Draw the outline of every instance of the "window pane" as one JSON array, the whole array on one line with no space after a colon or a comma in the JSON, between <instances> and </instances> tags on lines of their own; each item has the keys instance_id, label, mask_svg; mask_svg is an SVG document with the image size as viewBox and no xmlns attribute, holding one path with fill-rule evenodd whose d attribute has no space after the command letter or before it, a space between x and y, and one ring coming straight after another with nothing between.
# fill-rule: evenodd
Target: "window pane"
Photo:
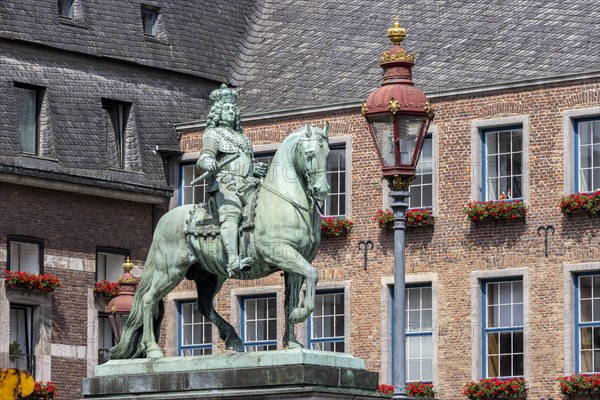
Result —
<instances>
[{"instance_id":1,"label":"window pane","mask_svg":"<svg viewBox=\"0 0 600 400\"><path fill-rule=\"evenodd\" d=\"M486 164L486 176L484 177L486 184L486 200L494 200L499 198L503 194L510 198L521 197L522 153L522 130L492 131L486 133L486 142L487 156L485 160ZM499 147L495 149L496 144Z\"/></svg>"},{"instance_id":2,"label":"window pane","mask_svg":"<svg viewBox=\"0 0 600 400\"><path fill-rule=\"evenodd\" d=\"M583 322L590 322L592 319L592 300L581 300L580 303L580 321Z\"/></svg>"},{"instance_id":3,"label":"window pane","mask_svg":"<svg viewBox=\"0 0 600 400\"><path fill-rule=\"evenodd\" d=\"M275 296L267 298L251 298L243 299L244 312L243 316L243 321L245 333L244 338L245 351L260 351L272 349L276 349L277 327L277 317L275 312L276 300ZM266 341L271 343L261 345L256 345L251 342Z\"/></svg>"},{"instance_id":4,"label":"window pane","mask_svg":"<svg viewBox=\"0 0 600 400\"><path fill-rule=\"evenodd\" d=\"M512 326L511 320L512 314L511 306L509 305L502 305L504 306L500 306L500 327L507 327Z\"/></svg>"},{"instance_id":5,"label":"window pane","mask_svg":"<svg viewBox=\"0 0 600 400\"><path fill-rule=\"evenodd\" d=\"M518 331L520 332L513 332L513 353L523 353L523 345L524 347L523 338L523 331Z\"/></svg>"},{"instance_id":6,"label":"window pane","mask_svg":"<svg viewBox=\"0 0 600 400\"><path fill-rule=\"evenodd\" d=\"M102 280L105 279L112 282L116 282L119 276L121 276L124 274L123 265L125 261L126 256L122 254L118 254L105 252L98 252L97 262L98 280Z\"/></svg>"},{"instance_id":7,"label":"window pane","mask_svg":"<svg viewBox=\"0 0 600 400\"><path fill-rule=\"evenodd\" d=\"M580 348L583 350L591 350L592 348L592 329L591 327L589 327L584 328L580 328Z\"/></svg>"},{"instance_id":8,"label":"window pane","mask_svg":"<svg viewBox=\"0 0 600 400\"><path fill-rule=\"evenodd\" d=\"M583 373L589 372L593 372L593 352L591 351L582 351L580 356L581 370L580 372Z\"/></svg>"},{"instance_id":9,"label":"window pane","mask_svg":"<svg viewBox=\"0 0 600 400\"><path fill-rule=\"evenodd\" d=\"M325 212L327 216L343 216L345 213L345 181L346 177L345 170L345 148L335 148L330 151L327 167L327 178L331 188L330 192L325 201Z\"/></svg>"},{"instance_id":10,"label":"window pane","mask_svg":"<svg viewBox=\"0 0 600 400\"><path fill-rule=\"evenodd\" d=\"M492 155L494 155L498 153L498 136L496 132L488 132L486 135L487 154Z\"/></svg>"},{"instance_id":11,"label":"window pane","mask_svg":"<svg viewBox=\"0 0 600 400\"><path fill-rule=\"evenodd\" d=\"M36 274L40 272L40 260L39 255L40 249L38 244L33 243L10 241L10 267L13 272L24 272L32 274Z\"/></svg>"},{"instance_id":12,"label":"window pane","mask_svg":"<svg viewBox=\"0 0 600 400\"><path fill-rule=\"evenodd\" d=\"M513 307L513 319L512 326L522 326L523 324L523 306L522 304L518 304Z\"/></svg>"},{"instance_id":13,"label":"window pane","mask_svg":"<svg viewBox=\"0 0 600 400\"><path fill-rule=\"evenodd\" d=\"M499 358L498 354L493 356L488 356L488 363L487 367L488 373L488 377L500 376L499 375Z\"/></svg>"},{"instance_id":14,"label":"window pane","mask_svg":"<svg viewBox=\"0 0 600 400\"><path fill-rule=\"evenodd\" d=\"M499 137L499 152L500 154L509 153L511 152L511 138L510 131L506 131L508 132L498 133Z\"/></svg>"},{"instance_id":15,"label":"window pane","mask_svg":"<svg viewBox=\"0 0 600 400\"><path fill-rule=\"evenodd\" d=\"M521 354L517 354L513 356L513 376L520 376L524 374L524 356Z\"/></svg>"},{"instance_id":16,"label":"window pane","mask_svg":"<svg viewBox=\"0 0 600 400\"><path fill-rule=\"evenodd\" d=\"M37 120L37 94L36 90L28 89L19 87L15 87L17 116L17 120L21 141L21 153L36 154L37 130L38 121Z\"/></svg>"},{"instance_id":17,"label":"window pane","mask_svg":"<svg viewBox=\"0 0 600 400\"><path fill-rule=\"evenodd\" d=\"M500 376L512 376L512 356L510 355L500 355Z\"/></svg>"},{"instance_id":18,"label":"window pane","mask_svg":"<svg viewBox=\"0 0 600 400\"><path fill-rule=\"evenodd\" d=\"M73 16L73 0L59 0L59 14L61 17L65 17L72 18Z\"/></svg>"},{"instance_id":19,"label":"window pane","mask_svg":"<svg viewBox=\"0 0 600 400\"><path fill-rule=\"evenodd\" d=\"M592 165L592 146L580 146L579 150L580 152L580 167L583 168L590 168Z\"/></svg>"}]
</instances>

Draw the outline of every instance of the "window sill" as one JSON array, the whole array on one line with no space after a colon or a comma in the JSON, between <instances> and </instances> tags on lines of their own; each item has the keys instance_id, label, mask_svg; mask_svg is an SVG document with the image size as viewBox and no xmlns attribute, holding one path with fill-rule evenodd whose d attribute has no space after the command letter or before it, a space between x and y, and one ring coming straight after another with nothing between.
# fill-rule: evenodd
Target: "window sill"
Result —
<instances>
[{"instance_id":1,"label":"window sill","mask_svg":"<svg viewBox=\"0 0 600 400\"><path fill-rule=\"evenodd\" d=\"M72 18L69 17L59 16L59 22L63 25L65 25L88 30L89 28L88 24L83 20L76 20Z\"/></svg>"},{"instance_id":2,"label":"window sill","mask_svg":"<svg viewBox=\"0 0 600 400\"><path fill-rule=\"evenodd\" d=\"M155 43L163 45L169 45L169 43L166 39L162 39L158 37L144 34L144 41L148 42Z\"/></svg>"}]
</instances>

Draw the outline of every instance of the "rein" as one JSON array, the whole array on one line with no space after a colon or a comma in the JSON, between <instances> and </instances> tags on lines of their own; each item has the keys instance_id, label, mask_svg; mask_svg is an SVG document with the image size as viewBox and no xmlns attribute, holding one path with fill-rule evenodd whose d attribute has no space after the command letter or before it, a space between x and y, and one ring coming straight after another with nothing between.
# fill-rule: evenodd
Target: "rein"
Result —
<instances>
[{"instance_id":1,"label":"rein","mask_svg":"<svg viewBox=\"0 0 600 400\"><path fill-rule=\"evenodd\" d=\"M299 204L293 200L288 198L288 197L263 183L261 187L276 195L290 204L296 208L306 212L310 213L311 210Z\"/></svg>"}]
</instances>

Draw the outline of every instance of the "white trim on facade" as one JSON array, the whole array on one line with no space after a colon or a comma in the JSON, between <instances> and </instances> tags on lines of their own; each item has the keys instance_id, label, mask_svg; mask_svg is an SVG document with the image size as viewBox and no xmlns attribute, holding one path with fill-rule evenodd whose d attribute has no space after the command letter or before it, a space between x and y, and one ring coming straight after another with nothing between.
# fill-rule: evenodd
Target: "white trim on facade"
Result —
<instances>
[{"instance_id":1,"label":"white trim on facade","mask_svg":"<svg viewBox=\"0 0 600 400\"><path fill-rule=\"evenodd\" d=\"M530 373L530 344L528 338L531 333L529 330L529 295L530 291L529 274L529 268L523 267L498 270L482 271L475 271L471 272L471 334L472 380L476 381L482 378L483 367L482 362L483 347L482 334L483 322L482 303L482 292L481 285L482 281L492 281L495 279L513 278L518 278L522 279L523 287L523 328L524 346L523 350L524 366L524 378L529 381Z\"/></svg>"},{"instance_id":2,"label":"white trim on facade","mask_svg":"<svg viewBox=\"0 0 600 400\"><path fill-rule=\"evenodd\" d=\"M585 108L567 110L562 112L563 120L564 150L564 194L568 195L576 192L575 184L574 180L575 170L574 171L575 163L574 155L575 153L575 133L573 119L600 116L600 106L595 107Z\"/></svg>"},{"instance_id":3,"label":"white trim on facade","mask_svg":"<svg viewBox=\"0 0 600 400\"><path fill-rule=\"evenodd\" d=\"M471 178L471 200L482 201L482 184L484 177L482 175L482 162L485 162L482 158L482 140L481 133L483 129L494 128L499 128L512 125L521 125L523 133L522 166L522 171L523 175L522 179L522 197L524 202L527 203L529 199L530 168L529 159L529 115L527 115L483 119L479 120L473 120L471 124L471 160L470 164Z\"/></svg>"},{"instance_id":4,"label":"white trim on facade","mask_svg":"<svg viewBox=\"0 0 600 400\"><path fill-rule=\"evenodd\" d=\"M600 271L600 262L590 262L578 264L566 264L563 271L564 283L564 335L565 339L564 348L565 370L564 371L565 375L575 374L576 370L575 359L576 359L575 352L576 352L575 345L575 300L574 275L579 273L592 272L596 272Z\"/></svg>"},{"instance_id":5,"label":"white trim on facade","mask_svg":"<svg viewBox=\"0 0 600 400\"><path fill-rule=\"evenodd\" d=\"M391 316L393 305L390 287L394 284L394 276L386 276L381 278L381 366L380 381L385 383L394 381L391 375L391 365L392 335ZM431 284L432 294L432 331L433 352L432 367L433 383L435 387L438 383L438 333L439 329L438 322L438 273L425 273L423 274L406 274L405 279L405 285L418 284Z\"/></svg>"}]
</instances>

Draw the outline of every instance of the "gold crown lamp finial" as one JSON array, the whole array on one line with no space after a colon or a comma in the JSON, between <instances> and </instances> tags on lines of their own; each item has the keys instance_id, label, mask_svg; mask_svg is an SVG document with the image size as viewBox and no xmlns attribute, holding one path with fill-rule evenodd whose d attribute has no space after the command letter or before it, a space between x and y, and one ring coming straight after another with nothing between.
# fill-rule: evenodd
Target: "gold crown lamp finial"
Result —
<instances>
[{"instance_id":1,"label":"gold crown lamp finial","mask_svg":"<svg viewBox=\"0 0 600 400\"><path fill-rule=\"evenodd\" d=\"M389 28L387 31L387 35L388 37L394 45L400 45L405 38L406 36L406 31L404 28L400 27L399 21L399 17L397 16L393 18L394 22L393 27Z\"/></svg>"},{"instance_id":2,"label":"gold crown lamp finial","mask_svg":"<svg viewBox=\"0 0 600 400\"><path fill-rule=\"evenodd\" d=\"M134 267L134 265L131 261L129 256L127 256L126 259L125 263L123 264L123 268L126 274L127 273L131 273L131 271Z\"/></svg>"}]
</instances>

